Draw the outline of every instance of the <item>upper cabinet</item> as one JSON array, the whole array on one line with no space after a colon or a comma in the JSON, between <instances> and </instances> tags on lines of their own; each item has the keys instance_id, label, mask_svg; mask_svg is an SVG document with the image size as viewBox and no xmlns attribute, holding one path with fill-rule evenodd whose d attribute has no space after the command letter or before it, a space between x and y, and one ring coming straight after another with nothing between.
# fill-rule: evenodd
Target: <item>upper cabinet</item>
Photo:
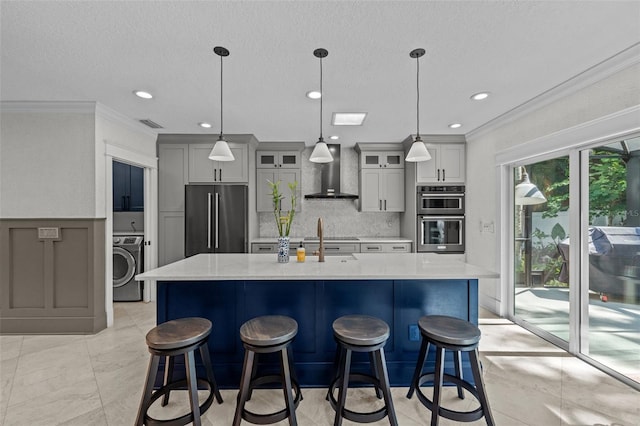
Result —
<instances>
[{"instance_id":1,"label":"upper cabinet","mask_svg":"<svg viewBox=\"0 0 640 426\"><path fill-rule=\"evenodd\" d=\"M259 212L272 212L274 208L273 203L272 192L269 182L275 182L280 181L280 190L283 196L281 204L283 210L287 210L290 206L290 191L288 185L294 182L298 182L297 191L298 200L300 198L301 184L301 153L304 148L304 142L264 142L259 144L259 148L256 152L256 210ZM296 211L300 211L301 207L300 201L296 206Z\"/></svg>"},{"instance_id":2,"label":"upper cabinet","mask_svg":"<svg viewBox=\"0 0 640 426\"><path fill-rule=\"evenodd\" d=\"M416 163L416 183L465 183L465 144L461 143L427 143L426 145L432 159L428 161Z\"/></svg>"},{"instance_id":3,"label":"upper cabinet","mask_svg":"<svg viewBox=\"0 0 640 426\"><path fill-rule=\"evenodd\" d=\"M228 142L229 146L236 160L227 162L219 161L213 161L208 158L209 154L213 147L214 143L195 143L189 144L189 182L196 183L248 183L249 178L248 167L248 144Z\"/></svg>"},{"instance_id":4,"label":"upper cabinet","mask_svg":"<svg viewBox=\"0 0 640 426\"><path fill-rule=\"evenodd\" d=\"M360 197L360 210L364 212L405 212L404 167L404 153L400 144L357 143L356 150L360 154L359 169Z\"/></svg>"},{"instance_id":5,"label":"upper cabinet","mask_svg":"<svg viewBox=\"0 0 640 426\"><path fill-rule=\"evenodd\" d=\"M371 168L389 168L404 169L404 155L403 151L393 151L389 152L379 151L362 151L360 154L360 169Z\"/></svg>"},{"instance_id":6,"label":"upper cabinet","mask_svg":"<svg viewBox=\"0 0 640 426\"><path fill-rule=\"evenodd\" d=\"M142 168L114 161L113 162L113 211L144 211L144 200L143 181L144 169Z\"/></svg>"},{"instance_id":7,"label":"upper cabinet","mask_svg":"<svg viewBox=\"0 0 640 426\"><path fill-rule=\"evenodd\" d=\"M273 151L261 149L255 152L257 157L256 162L256 168L264 168L269 169L280 168L301 169L300 160L300 151Z\"/></svg>"}]
</instances>

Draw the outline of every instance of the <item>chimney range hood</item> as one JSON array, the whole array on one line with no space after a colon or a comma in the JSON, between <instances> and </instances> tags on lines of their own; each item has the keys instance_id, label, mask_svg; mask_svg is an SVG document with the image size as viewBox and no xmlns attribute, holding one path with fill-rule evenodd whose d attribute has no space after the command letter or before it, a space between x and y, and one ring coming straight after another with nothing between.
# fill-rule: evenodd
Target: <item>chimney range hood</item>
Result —
<instances>
[{"instance_id":1,"label":"chimney range hood","mask_svg":"<svg viewBox=\"0 0 640 426\"><path fill-rule=\"evenodd\" d=\"M359 199L358 195L353 194L343 193L340 190L340 144L328 144L329 149L333 157L333 162L319 164L321 171L321 192L312 194L306 194L304 199Z\"/></svg>"}]
</instances>

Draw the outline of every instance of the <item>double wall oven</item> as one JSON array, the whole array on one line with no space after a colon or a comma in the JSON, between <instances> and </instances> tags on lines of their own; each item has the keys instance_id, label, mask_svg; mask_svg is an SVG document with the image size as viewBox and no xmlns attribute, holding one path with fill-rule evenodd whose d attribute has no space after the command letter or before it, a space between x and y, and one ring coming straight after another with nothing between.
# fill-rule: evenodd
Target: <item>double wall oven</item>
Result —
<instances>
[{"instance_id":1,"label":"double wall oven","mask_svg":"<svg viewBox=\"0 0 640 426\"><path fill-rule=\"evenodd\" d=\"M435 186L417 186L417 252L465 253L465 239L465 187L461 185L439 185Z\"/></svg>"}]
</instances>

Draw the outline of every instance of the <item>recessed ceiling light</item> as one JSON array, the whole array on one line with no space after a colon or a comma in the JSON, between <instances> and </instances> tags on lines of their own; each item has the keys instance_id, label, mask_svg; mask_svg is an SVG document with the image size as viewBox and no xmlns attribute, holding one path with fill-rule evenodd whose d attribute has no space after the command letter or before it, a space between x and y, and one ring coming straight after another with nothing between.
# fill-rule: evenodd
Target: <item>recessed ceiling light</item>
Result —
<instances>
[{"instance_id":1,"label":"recessed ceiling light","mask_svg":"<svg viewBox=\"0 0 640 426\"><path fill-rule=\"evenodd\" d=\"M203 128L210 128L213 126L209 123L205 122L202 122L198 123L199 126Z\"/></svg>"},{"instance_id":2,"label":"recessed ceiling light","mask_svg":"<svg viewBox=\"0 0 640 426\"><path fill-rule=\"evenodd\" d=\"M470 98L470 99L475 100L483 100L489 97L489 92L478 92L480 93L473 94Z\"/></svg>"},{"instance_id":3,"label":"recessed ceiling light","mask_svg":"<svg viewBox=\"0 0 640 426\"><path fill-rule=\"evenodd\" d=\"M152 99L153 97L153 95L145 91L142 91L139 90L132 92L137 96L144 99Z\"/></svg>"},{"instance_id":4,"label":"recessed ceiling light","mask_svg":"<svg viewBox=\"0 0 640 426\"><path fill-rule=\"evenodd\" d=\"M339 138L339 136L335 135L330 136L330 139L333 140L338 140Z\"/></svg>"},{"instance_id":5,"label":"recessed ceiling light","mask_svg":"<svg viewBox=\"0 0 640 426\"><path fill-rule=\"evenodd\" d=\"M321 92L317 91L310 91L306 93L306 96L311 99L318 99L322 97Z\"/></svg>"},{"instance_id":6,"label":"recessed ceiling light","mask_svg":"<svg viewBox=\"0 0 640 426\"><path fill-rule=\"evenodd\" d=\"M333 113L332 124L338 126L357 126L362 125L368 113L357 112L357 113L352 112L350 113Z\"/></svg>"},{"instance_id":7,"label":"recessed ceiling light","mask_svg":"<svg viewBox=\"0 0 640 426\"><path fill-rule=\"evenodd\" d=\"M452 129L456 129L462 127L462 124L458 123L451 123L453 124L449 124L448 127Z\"/></svg>"}]
</instances>

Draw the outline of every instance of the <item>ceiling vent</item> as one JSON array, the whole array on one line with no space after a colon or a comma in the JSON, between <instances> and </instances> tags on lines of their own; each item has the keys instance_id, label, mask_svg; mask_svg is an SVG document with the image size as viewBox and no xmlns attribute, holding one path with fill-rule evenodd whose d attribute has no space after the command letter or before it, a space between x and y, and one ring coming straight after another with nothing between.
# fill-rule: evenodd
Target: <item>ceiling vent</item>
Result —
<instances>
[{"instance_id":1,"label":"ceiling vent","mask_svg":"<svg viewBox=\"0 0 640 426\"><path fill-rule=\"evenodd\" d=\"M164 128L162 126L156 123L149 119L142 119L138 121L140 122L151 128L158 129Z\"/></svg>"}]
</instances>

